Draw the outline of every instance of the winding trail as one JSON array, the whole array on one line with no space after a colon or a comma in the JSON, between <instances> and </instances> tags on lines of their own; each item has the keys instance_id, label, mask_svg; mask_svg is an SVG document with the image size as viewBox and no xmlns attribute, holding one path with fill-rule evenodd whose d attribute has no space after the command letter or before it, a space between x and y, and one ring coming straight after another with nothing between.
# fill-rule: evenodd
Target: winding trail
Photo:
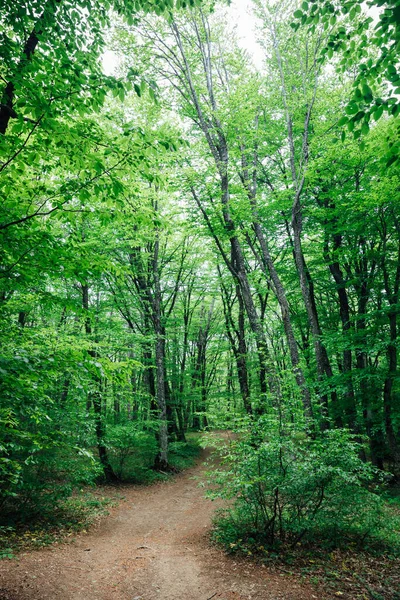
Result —
<instances>
[{"instance_id":1,"label":"winding trail","mask_svg":"<svg viewBox=\"0 0 400 600\"><path fill-rule=\"evenodd\" d=\"M124 487L125 500L87 534L80 533L73 542L22 554L16 560L0 562L0 600L209 600L324 600L320 593L294 576L272 572L265 567L232 557L209 545L208 534L216 505L205 498L199 483L205 469L201 461L198 465L178 475L171 480L148 487Z\"/></svg>"}]
</instances>

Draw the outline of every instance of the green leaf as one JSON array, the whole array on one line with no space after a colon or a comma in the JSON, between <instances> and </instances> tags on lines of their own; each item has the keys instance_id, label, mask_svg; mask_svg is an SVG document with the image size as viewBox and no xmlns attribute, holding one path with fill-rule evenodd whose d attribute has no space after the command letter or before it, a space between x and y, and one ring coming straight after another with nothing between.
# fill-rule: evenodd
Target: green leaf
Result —
<instances>
[{"instance_id":1,"label":"green leaf","mask_svg":"<svg viewBox=\"0 0 400 600\"><path fill-rule=\"evenodd\" d=\"M394 155L390 157L386 164L386 167L390 167L391 166L396 162L398 161L399 157L398 155Z\"/></svg>"},{"instance_id":2,"label":"green leaf","mask_svg":"<svg viewBox=\"0 0 400 600\"><path fill-rule=\"evenodd\" d=\"M358 105L355 103L350 103L346 108L345 110L347 114L356 114L358 111Z\"/></svg>"},{"instance_id":3,"label":"green leaf","mask_svg":"<svg viewBox=\"0 0 400 600\"><path fill-rule=\"evenodd\" d=\"M365 112L363 111L358 111L356 115L353 118L354 122L357 122L364 118L365 114Z\"/></svg>"},{"instance_id":4,"label":"green leaf","mask_svg":"<svg viewBox=\"0 0 400 600\"><path fill-rule=\"evenodd\" d=\"M369 102L373 99L373 94L371 89L367 84L363 84L362 89L363 96L366 101Z\"/></svg>"},{"instance_id":5,"label":"green leaf","mask_svg":"<svg viewBox=\"0 0 400 600\"><path fill-rule=\"evenodd\" d=\"M30 152L26 158L26 160L27 164L31 165L38 161L39 156L37 152Z\"/></svg>"},{"instance_id":6,"label":"green leaf","mask_svg":"<svg viewBox=\"0 0 400 600\"><path fill-rule=\"evenodd\" d=\"M373 116L374 120L377 121L379 120L383 113L383 106L378 106L376 110L374 111Z\"/></svg>"},{"instance_id":7,"label":"green leaf","mask_svg":"<svg viewBox=\"0 0 400 600\"><path fill-rule=\"evenodd\" d=\"M155 102L157 101L155 93L152 87L149 87L148 89L150 98Z\"/></svg>"},{"instance_id":8,"label":"green leaf","mask_svg":"<svg viewBox=\"0 0 400 600\"><path fill-rule=\"evenodd\" d=\"M367 135L369 132L369 124L366 122L364 122L361 127L361 132L363 135Z\"/></svg>"}]
</instances>

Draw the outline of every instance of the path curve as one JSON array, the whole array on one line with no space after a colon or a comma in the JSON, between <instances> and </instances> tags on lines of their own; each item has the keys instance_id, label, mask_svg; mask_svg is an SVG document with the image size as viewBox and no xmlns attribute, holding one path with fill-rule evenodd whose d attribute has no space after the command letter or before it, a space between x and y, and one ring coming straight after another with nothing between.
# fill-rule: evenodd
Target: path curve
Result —
<instances>
[{"instance_id":1,"label":"path curve","mask_svg":"<svg viewBox=\"0 0 400 600\"><path fill-rule=\"evenodd\" d=\"M74 542L22 554L16 560L0 562L0 600L209 600L323 600L323 596L294 576L270 572L266 567L225 555L222 551L210 546L208 534L216 504L204 498L204 489L198 486L205 469L201 460L198 465L178 475L171 480L146 487L131 486L124 489L125 500L87 534L79 534Z\"/></svg>"}]
</instances>

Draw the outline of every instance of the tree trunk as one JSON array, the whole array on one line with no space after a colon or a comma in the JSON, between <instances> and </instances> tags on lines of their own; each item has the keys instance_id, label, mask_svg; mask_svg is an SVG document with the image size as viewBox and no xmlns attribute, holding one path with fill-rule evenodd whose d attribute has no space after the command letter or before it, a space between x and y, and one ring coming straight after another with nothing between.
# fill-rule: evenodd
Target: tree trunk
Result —
<instances>
[{"instance_id":1,"label":"tree trunk","mask_svg":"<svg viewBox=\"0 0 400 600\"><path fill-rule=\"evenodd\" d=\"M267 377L270 390L273 394L273 385L272 378L268 378L268 359L269 355L267 343L252 295L250 285L248 279L241 247L239 239L235 236L231 238L231 245L234 268L236 275L237 281L240 287L244 305L250 326L255 338L259 363L259 371L260 393L261 398L260 409L266 400L267 392Z\"/></svg>"},{"instance_id":2,"label":"tree trunk","mask_svg":"<svg viewBox=\"0 0 400 600\"><path fill-rule=\"evenodd\" d=\"M372 402L374 395L369 382L368 371L368 357L365 348L367 343L366 336L366 311L369 295L365 283L364 281L360 288L361 294L358 301L357 332L356 365L360 378L360 393L363 410L363 416L367 435L369 439L371 458L372 463L383 470L383 443L382 436L376 426L377 420L374 407Z\"/></svg>"},{"instance_id":3,"label":"tree trunk","mask_svg":"<svg viewBox=\"0 0 400 600\"><path fill-rule=\"evenodd\" d=\"M96 375L93 377L96 390L89 394L87 402L87 409L92 404L95 417L95 428L99 458L102 465L105 479L109 482L115 481L117 479L109 461L107 449L105 442L105 427L103 415L102 397L101 390L101 379ZM89 288L87 284L82 284L82 306L87 316L85 319L85 331L87 336L92 336L92 327L89 312ZM92 349L87 352L94 361L98 356L96 350Z\"/></svg>"},{"instance_id":4,"label":"tree trunk","mask_svg":"<svg viewBox=\"0 0 400 600\"><path fill-rule=\"evenodd\" d=\"M19 76L25 64L31 60L44 28L49 23L54 24L55 16L57 9L57 5L61 3L61 0L48 0L45 4L44 9L27 39L22 50L22 55L15 71ZM5 135L10 119L18 117L13 108L14 101L15 89L15 83L11 80L6 83L2 97L0 107L0 133Z\"/></svg>"},{"instance_id":5,"label":"tree trunk","mask_svg":"<svg viewBox=\"0 0 400 600\"><path fill-rule=\"evenodd\" d=\"M244 407L248 414L252 414L252 408L250 398L250 393L248 377L247 360L246 361L247 353L247 347L245 335L245 329L244 306L243 300L239 286L238 285L236 290L239 304L238 327L238 344L236 358L239 385Z\"/></svg>"},{"instance_id":6,"label":"tree trunk","mask_svg":"<svg viewBox=\"0 0 400 600\"><path fill-rule=\"evenodd\" d=\"M386 261L386 235L385 237L383 249L382 269L386 294L390 307L388 314L390 333L390 339L387 350L388 369L384 384L383 396L384 400L384 410L385 430L391 456L393 462L395 475L399 477L400 457L400 443L399 436L400 428L395 426L393 416L393 408L399 406L400 399L399 394L394 385L398 375L397 338L397 316L399 312L398 306L400 291L400 238L398 242L397 263L393 284L391 287ZM397 236L400 236L400 225L395 217L395 223Z\"/></svg>"},{"instance_id":7,"label":"tree trunk","mask_svg":"<svg viewBox=\"0 0 400 600\"><path fill-rule=\"evenodd\" d=\"M305 380L304 373L300 364L300 358L290 316L290 309L285 290L283 285L277 272L269 251L268 246L259 222L255 220L253 223L253 227L260 246L265 267L267 268L273 284L274 291L280 307L283 325L290 355L292 367L296 382L300 390L303 406L304 414L307 419L312 419L313 416L310 391Z\"/></svg>"},{"instance_id":8,"label":"tree trunk","mask_svg":"<svg viewBox=\"0 0 400 600\"><path fill-rule=\"evenodd\" d=\"M394 389L394 383L397 377L397 348L396 344L397 338L397 317L396 310L392 309L388 316L390 324L390 342L387 348L388 366L388 371L385 379L383 397L384 395L384 407L385 429L391 456L396 472L400 465L400 447L399 438L396 433L393 421L393 407L398 403L398 398Z\"/></svg>"},{"instance_id":9,"label":"tree trunk","mask_svg":"<svg viewBox=\"0 0 400 600\"><path fill-rule=\"evenodd\" d=\"M159 443L159 452L155 460L155 468L159 470L166 470L169 468L168 461L168 424L167 415L165 371L165 343L164 328L162 322L161 299L161 293L158 258L159 254L159 240L157 234L154 246L153 267L153 280L154 284L153 305L153 320L156 339L155 348L156 374L156 396L158 408L158 414L160 423L158 439Z\"/></svg>"},{"instance_id":10,"label":"tree trunk","mask_svg":"<svg viewBox=\"0 0 400 600\"><path fill-rule=\"evenodd\" d=\"M213 78L211 62L211 41L205 19L203 18L205 40L201 42L200 47L203 57L203 65L206 82L207 94L212 113L210 116L205 115L192 76L191 68L185 50L180 32L176 22L171 21L171 31L177 43L182 60L180 67L183 79L186 81L189 92L189 100L197 116L196 123L200 126L213 158L220 180L220 206L222 213L225 231L229 237L233 261L229 261L205 211L192 188L192 192L225 262L241 288L244 303L250 326L254 334L256 341L260 366L259 372L261 399L261 404L265 401L267 392L267 370L268 348L260 320L252 297L241 246L235 231L235 225L230 213L228 163L229 165L228 147L222 124L218 119L216 101L213 89ZM273 384L269 382L270 390L273 391ZM232 262L237 263L234 269Z\"/></svg>"},{"instance_id":11,"label":"tree trunk","mask_svg":"<svg viewBox=\"0 0 400 600\"><path fill-rule=\"evenodd\" d=\"M225 321L225 325L227 336L229 340L233 354L235 358L238 381L243 404L245 410L248 414L252 414L252 408L250 398L249 380L247 366L247 346L245 334L245 311L240 286L236 283L236 298L238 302L238 321L236 326L232 311L235 298L230 297L229 293L222 279L222 272L218 264L218 269ZM228 377L228 401L230 401L230 393L234 386L230 384L232 377L232 366L229 362Z\"/></svg>"},{"instance_id":12,"label":"tree trunk","mask_svg":"<svg viewBox=\"0 0 400 600\"><path fill-rule=\"evenodd\" d=\"M168 432L167 409L165 393L164 366L164 340L159 330L156 334L156 345L155 349L156 367L156 395L158 407L158 414L160 422L158 438L159 444L159 452L155 460L155 468L159 470L168 470Z\"/></svg>"},{"instance_id":13,"label":"tree trunk","mask_svg":"<svg viewBox=\"0 0 400 600\"><path fill-rule=\"evenodd\" d=\"M258 152L257 145L255 148L253 158L252 174L250 175L247 159L245 153L245 148L241 147L242 155L241 159L242 165L242 171L241 178L251 204L252 218L252 225L258 241L261 252L262 263L266 276L268 272L273 284L273 289L279 304L286 338L288 344L292 367L296 382L300 390L303 406L304 414L307 419L312 419L312 413L311 396L310 391L306 383L303 371L301 367L297 343L295 337L291 321L289 304L287 300L286 292L274 264L270 254L267 241L259 221L256 197L257 197L257 174ZM258 118L256 118L256 127L258 124Z\"/></svg>"},{"instance_id":14,"label":"tree trunk","mask_svg":"<svg viewBox=\"0 0 400 600\"><path fill-rule=\"evenodd\" d=\"M350 308L345 279L341 268L338 259L333 257L342 244L342 235L335 234L334 241L333 256L330 254L328 239L325 240L324 253L324 257L328 265L331 274L335 282L339 305L339 310L342 327L343 336L345 345L351 344L351 340L349 338L352 328L350 316ZM343 351L342 360L346 391L344 395L345 402L344 409L348 425L354 432L358 431L356 404L352 376L352 353L351 349L345 347ZM340 426L339 415L334 415L336 424Z\"/></svg>"},{"instance_id":15,"label":"tree trunk","mask_svg":"<svg viewBox=\"0 0 400 600\"><path fill-rule=\"evenodd\" d=\"M292 209L293 251L300 284L300 287L313 339L318 378L321 383L324 383L326 376L329 380L333 375L332 370L326 349L322 341L322 332L320 327L314 294L313 283L305 261L301 242L302 220L302 214L300 200L302 185L296 192L295 198ZM325 392L320 394L321 409L322 413L321 429L328 429L328 397ZM335 406L337 399L336 392L332 392L331 397Z\"/></svg>"}]
</instances>

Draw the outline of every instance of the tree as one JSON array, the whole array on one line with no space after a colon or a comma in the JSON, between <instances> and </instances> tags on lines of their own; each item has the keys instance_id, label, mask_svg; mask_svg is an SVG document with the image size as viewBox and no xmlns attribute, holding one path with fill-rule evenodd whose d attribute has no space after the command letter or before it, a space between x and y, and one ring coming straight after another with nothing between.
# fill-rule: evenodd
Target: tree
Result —
<instances>
[{"instance_id":1,"label":"tree","mask_svg":"<svg viewBox=\"0 0 400 600\"><path fill-rule=\"evenodd\" d=\"M333 57L335 52L341 55L340 70L353 72L353 92L345 111L348 116L343 116L339 122L347 127L356 139L369 132L371 118L377 121L385 113L397 118L400 113L400 104L398 98L398 88L400 81L399 64L400 42L400 9L396 0L369 0L367 12L361 0L342 0L334 2L322 0L318 2L304 2L294 15L300 22L295 22L292 26L297 30L300 24L309 26L309 31L313 33L319 22L329 33L329 38L319 60ZM389 139L389 143L385 156L388 165L395 163L399 155L399 143Z\"/></svg>"}]
</instances>

